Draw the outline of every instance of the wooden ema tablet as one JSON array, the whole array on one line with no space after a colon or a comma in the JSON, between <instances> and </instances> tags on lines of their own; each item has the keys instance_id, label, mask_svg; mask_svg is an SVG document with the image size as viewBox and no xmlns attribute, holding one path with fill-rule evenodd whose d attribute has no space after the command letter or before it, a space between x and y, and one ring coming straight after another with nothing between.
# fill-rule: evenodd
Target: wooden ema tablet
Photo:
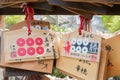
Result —
<instances>
[{"instance_id":1,"label":"wooden ema tablet","mask_svg":"<svg viewBox=\"0 0 120 80\"><path fill-rule=\"evenodd\" d=\"M12 63L5 63L5 53L3 53L3 48L1 48L2 52L1 50L1 61L0 66L4 67L8 67L21 69L33 71L41 72L48 73L52 73L53 64L53 60L44 60L40 61L42 60L32 61L26 62L14 63L10 64ZM19 24L17 28L17 24L13 25L13 27L10 27L10 30L14 30L13 29L15 30L23 28L21 27L27 24L26 23L24 20L23 22L17 23ZM48 24L43 23L46 25ZM49 23L48 21L47 23ZM3 46L3 43L2 44Z\"/></svg>"},{"instance_id":2,"label":"wooden ema tablet","mask_svg":"<svg viewBox=\"0 0 120 80\"><path fill-rule=\"evenodd\" d=\"M92 33L84 31L82 31L82 35L79 35L78 31L74 31L74 32L67 34L65 34L62 38L62 42L61 55L64 56L74 58L83 59L95 62L99 62L100 57L101 43L101 37Z\"/></svg>"},{"instance_id":3,"label":"wooden ema tablet","mask_svg":"<svg viewBox=\"0 0 120 80\"><path fill-rule=\"evenodd\" d=\"M86 60L82 60L74 59L75 58L71 59L73 58L63 57L59 57L61 58L57 60L57 64L56 64L58 69L59 69L67 73L70 73L66 75L69 75L70 74L78 78L82 78L80 79L79 80L83 79L81 80L97 80L98 71L98 67L99 67L98 63L92 62L90 62Z\"/></svg>"},{"instance_id":4,"label":"wooden ema tablet","mask_svg":"<svg viewBox=\"0 0 120 80\"><path fill-rule=\"evenodd\" d=\"M1 60L0 66L4 67L8 67L21 69L33 71L41 72L48 73L52 73L53 64L53 60L49 60L35 61L22 62L18 63L5 63L5 54L4 53L0 56L2 57Z\"/></svg>"},{"instance_id":5,"label":"wooden ema tablet","mask_svg":"<svg viewBox=\"0 0 120 80\"><path fill-rule=\"evenodd\" d=\"M108 77L112 77L115 76L120 75L120 35L116 35L118 36L115 36L111 38L105 40L105 45L109 47L107 47L108 49L108 59L109 57L108 66L108 72L107 73Z\"/></svg>"},{"instance_id":6,"label":"wooden ema tablet","mask_svg":"<svg viewBox=\"0 0 120 80\"><path fill-rule=\"evenodd\" d=\"M79 80L106 80L107 78L107 73L106 75L107 71L107 63L108 59L106 50L105 49L104 41L102 41L102 48L100 61L100 67L99 64L99 63L93 62L86 63L87 60L83 60L83 62L79 62L81 61L79 59L75 59L66 57L60 56L60 59L57 60L57 67L59 70L61 72L68 75L69 76L73 77ZM89 74L85 75L82 73L81 74L81 68L85 68L87 69L87 73ZM77 68L80 69L80 71L77 71ZM78 68L78 66L79 65L82 67ZM98 66L99 66L99 70L98 71ZM89 65L90 64L92 65Z\"/></svg>"},{"instance_id":7,"label":"wooden ema tablet","mask_svg":"<svg viewBox=\"0 0 120 80\"><path fill-rule=\"evenodd\" d=\"M5 26L4 17L4 16L0 15L0 29L5 29L4 24Z\"/></svg>"},{"instance_id":8,"label":"wooden ema tablet","mask_svg":"<svg viewBox=\"0 0 120 80\"><path fill-rule=\"evenodd\" d=\"M45 21L34 20L32 21L31 22L31 26L35 28L45 30L49 30L50 28L50 23ZM27 25L26 21L21 21L23 22L20 22L11 26L10 26L9 30L14 30L21 29L26 27L27 29Z\"/></svg>"},{"instance_id":9,"label":"wooden ema tablet","mask_svg":"<svg viewBox=\"0 0 120 80\"><path fill-rule=\"evenodd\" d=\"M62 54L66 53L62 50L65 50L61 48L63 48L63 40L65 39L62 39L61 43L60 41L60 50L61 56L60 54L60 59L57 60L57 64L56 65L58 69L64 71L66 73L68 73L68 75L72 75L72 76L77 78L78 79L79 77L79 80L97 80L98 76L99 62L100 61L96 59L101 59L99 58L100 56L100 51L102 50L98 51L99 53L97 54L98 56L93 63L92 61L91 63L91 58L90 60L85 58L85 59L82 58L81 60L79 57L79 59L75 57L74 58L68 55L69 56L65 55ZM72 32L74 33L70 33L67 37L66 35L63 37L67 39L65 40L72 40L69 38L79 38L75 36L79 34L75 34L78 32ZM99 40L98 41L98 43L100 44L99 46L99 50L101 46L100 42L101 43L100 41L101 37L97 37L95 41ZM88 33L87 33L88 35L90 34ZM70 37L71 36L73 37Z\"/></svg>"},{"instance_id":10,"label":"wooden ema tablet","mask_svg":"<svg viewBox=\"0 0 120 80\"><path fill-rule=\"evenodd\" d=\"M32 34L28 36L27 31L26 29L18 29L20 30L9 31L3 32L3 36L4 42L3 40L4 49L4 53L6 54L5 58L6 62L19 62L23 61L38 60L38 59L42 60L47 59L51 59L58 58L58 51L57 47L58 49L57 42L57 37L54 32L44 30L32 29Z\"/></svg>"},{"instance_id":11,"label":"wooden ema tablet","mask_svg":"<svg viewBox=\"0 0 120 80\"><path fill-rule=\"evenodd\" d=\"M102 39L101 53L100 62L99 66L98 79L96 80L107 80L107 72L108 58L108 54L105 43L105 39Z\"/></svg>"}]
</instances>

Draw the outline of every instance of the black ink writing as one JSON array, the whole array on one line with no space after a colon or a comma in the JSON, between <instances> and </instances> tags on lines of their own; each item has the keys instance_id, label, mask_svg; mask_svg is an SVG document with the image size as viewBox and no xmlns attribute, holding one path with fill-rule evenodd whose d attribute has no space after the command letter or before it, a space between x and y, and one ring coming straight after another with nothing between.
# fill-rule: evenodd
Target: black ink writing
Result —
<instances>
[{"instance_id":1,"label":"black ink writing","mask_svg":"<svg viewBox=\"0 0 120 80\"><path fill-rule=\"evenodd\" d=\"M38 63L43 65L42 69L45 69L43 68L47 69L48 68L48 64L46 64L43 60L39 60Z\"/></svg>"},{"instance_id":2,"label":"black ink writing","mask_svg":"<svg viewBox=\"0 0 120 80\"><path fill-rule=\"evenodd\" d=\"M53 51L54 59L56 59L56 51L53 45L52 47Z\"/></svg>"},{"instance_id":3,"label":"black ink writing","mask_svg":"<svg viewBox=\"0 0 120 80\"><path fill-rule=\"evenodd\" d=\"M45 46L48 47L49 45L49 43L46 43Z\"/></svg>"},{"instance_id":4,"label":"black ink writing","mask_svg":"<svg viewBox=\"0 0 120 80\"><path fill-rule=\"evenodd\" d=\"M81 63L91 65L90 61L86 60L82 59L84 60L80 59L79 62L83 62Z\"/></svg>"},{"instance_id":5,"label":"black ink writing","mask_svg":"<svg viewBox=\"0 0 120 80\"><path fill-rule=\"evenodd\" d=\"M47 47L46 52L50 52L49 53L51 52L49 48L48 49Z\"/></svg>"},{"instance_id":6,"label":"black ink writing","mask_svg":"<svg viewBox=\"0 0 120 80\"><path fill-rule=\"evenodd\" d=\"M46 35L46 33L43 34Z\"/></svg>"},{"instance_id":7,"label":"black ink writing","mask_svg":"<svg viewBox=\"0 0 120 80\"><path fill-rule=\"evenodd\" d=\"M78 64L76 68L77 72L81 72L81 74L87 75L88 73L87 74L87 69L82 67L79 65Z\"/></svg>"},{"instance_id":8,"label":"black ink writing","mask_svg":"<svg viewBox=\"0 0 120 80\"><path fill-rule=\"evenodd\" d=\"M45 41L45 42L49 42L48 38L46 36Z\"/></svg>"},{"instance_id":9,"label":"black ink writing","mask_svg":"<svg viewBox=\"0 0 120 80\"><path fill-rule=\"evenodd\" d=\"M89 38L93 38L93 34L89 34L83 33L82 37Z\"/></svg>"},{"instance_id":10,"label":"black ink writing","mask_svg":"<svg viewBox=\"0 0 120 80\"><path fill-rule=\"evenodd\" d=\"M51 38L51 40L53 40L53 36L50 32L49 35Z\"/></svg>"},{"instance_id":11,"label":"black ink writing","mask_svg":"<svg viewBox=\"0 0 120 80\"><path fill-rule=\"evenodd\" d=\"M16 51L16 46L14 45L10 45L11 52L12 51Z\"/></svg>"},{"instance_id":12,"label":"black ink writing","mask_svg":"<svg viewBox=\"0 0 120 80\"><path fill-rule=\"evenodd\" d=\"M111 46L110 45L106 45L105 48L106 49L108 54L109 54L111 50L113 50ZM106 65L110 66L114 66L113 65L110 60L109 58L108 60L108 64Z\"/></svg>"}]
</instances>

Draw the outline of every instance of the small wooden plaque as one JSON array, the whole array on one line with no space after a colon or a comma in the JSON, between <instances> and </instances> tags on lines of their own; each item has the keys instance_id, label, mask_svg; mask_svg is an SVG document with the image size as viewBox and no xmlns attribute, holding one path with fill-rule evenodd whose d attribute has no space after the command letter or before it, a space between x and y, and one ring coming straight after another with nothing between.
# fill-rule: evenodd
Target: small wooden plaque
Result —
<instances>
[{"instance_id":1,"label":"small wooden plaque","mask_svg":"<svg viewBox=\"0 0 120 80\"><path fill-rule=\"evenodd\" d=\"M2 39L4 47L4 52L6 55L5 54L6 59L5 57L6 62L19 62L23 61L36 60L41 59L39 60L47 59L51 59L58 58L58 51L57 40L57 36L53 33L51 31L41 30L36 29L32 29L32 34L28 36L27 31L28 30L22 29L18 29L20 30L9 31L3 32L3 37L2 35L3 41Z\"/></svg>"},{"instance_id":2,"label":"small wooden plaque","mask_svg":"<svg viewBox=\"0 0 120 80\"><path fill-rule=\"evenodd\" d=\"M100 57L101 45L101 37L92 33L84 31L82 31L82 35L79 35L78 31L76 32L75 30L74 32L67 34L63 35L62 39L62 43L61 54L63 56L75 58L87 60L95 62L99 62Z\"/></svg>"},{"instance_id":3,"label":"small wooden plaque","mask_svg":"<svg viewBox=\"0 0 120 80\"><path fill-rule=\"evenodd\" d=\"M108 77L112 77L120 75L120 35L116 35L118 36L115 36L105 40L105 45L107 46L108 52L108 59L109 57L108 65L108 69L107 73Z\"/></svg>"},{"instance_id":4,"label":"small wooden plaque","mask_svg":"<svg viewBox=\"0 0 120 80\"><path fill-rule=\"evenodd\" d=\"M32 28L36 28L42 30L40 29L44 30L45 29L50 30L51 26L50 28L50 23L45 21L36 20L32 20L34 21L31 21L31 26ZM27 28L27 24L26 21L21 21L23 22L20 22L11 26L10 26L9 30L15 30L25 28Z\"/></svg>"},{"instance_id":5,"label":"small wooden plaque","mask_svg":"<svg viewBox=\"0 0 120 80\"><path fill-rule=\"evenodd\" d=\"M107 73L108 59L108 51L106 50L105 39L102 39L101 53L100 61L99 68L98 76L98 80L107 80Z\"/></svg>"},{"instance_id":6,"label":"small wooden plaque","mask_svg":"<svg viewBox=\"0 0 120 80\"><path fill-rule=\"evenodd\" d=\"M68 57L60 56L60 59L57 60L57 64L56 65L60 72L61 72L68 75L69 76L73 77L79 80L105 80L107 79L107 75L106 72L107 74L107 69L108 55L105 47L105 43L103 39L102 42L102 50L100 56L101 54L100 63L98 62L91 62L87 60L77 59ZM59 44L61 47L61 42ZM84 73L87 71L87 74ZM60 49L61 51L61 48Z\"/></svg>"},{"instance_id":7,"label":"small wooden plaque","mask_svg":"<svg viewBox=\"0 0 120 80\"><path fill-rule=\"evenodd\" d=\"M40 61L42 60L32 61L25 62L15 63L6 63L5 60L5 53L3 51L3 46L2 46L1 51L1 55L0 53L1 57L1 61L0 66L3 67L7 67L19 69L27 70L40 72L47 73L52 73L53 65L53 60L44 60ZM10 30L15 30L20 29L24 26L26 26L26 22L24 21L21 22L16 24L10 27ZM49 29L50 27L49 22L46 22L42 21L44 26L42 27L47 26L49 26ZM4 45L3 44L2 42L1 45ZM1 41L1 36L0 39ZM35 22L34 20L33 22Z\"/></svg>"}]
</instances>

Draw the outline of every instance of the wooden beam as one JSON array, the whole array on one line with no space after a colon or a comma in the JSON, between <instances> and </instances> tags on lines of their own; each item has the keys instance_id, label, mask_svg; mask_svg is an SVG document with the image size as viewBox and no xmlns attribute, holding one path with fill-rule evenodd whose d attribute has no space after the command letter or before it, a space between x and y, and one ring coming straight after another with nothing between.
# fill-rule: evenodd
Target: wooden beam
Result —
<instances>
[{"instance_id":1,"label":"wooden beam","mask_svg":"<svg viewBox=\"0 0 120 80\"><path fill-rule=\"evenodd\" d=\"M91 4L95 6L97 6L101 7L103 5L100 4L88 2Z\"/></svg>"},{"instance_id":2,"label":"wooden beam","mask_svg":"<svg viewBox=\"0 0 120 80\"><path fill-rule=\"evenodd\" d=\"M114 7L107 7L107 15L120 15L120 5L114 5Z\"/></svg>"},{"instance_id":3,"label":"wooden beam","mask_svg":"<svg viewBox=\"0 0 120 80\"><path fill-rule=\"evenodd\" d=\"M24 1L16 1L9 4L4 4L0 3L0 8L3 8L11 6L22 3L27 2L25 3L34 1L36 0L28 0L30 1L26 0L27 1L22 0Z\"/></svg>"},{"instance_id":4,"label":"wooden beam","mask_svg":"<svg viewBox=\"0 0 120 80\"><path fill-rule=\"evenodd\" d=\"M75 15L75 14L64 9L59 7L55 7L55 10L53 11L48 11L44 10L34 9L35 13L35 15ZM5 8L1 8L0 11L0 15L24 15L24 13L21 8L12 8L9 7Z\"/></svg>"},{"instance_id":5,"label":"wooden beam","mask_svg":"<svg viewBox=\"0 0 120 80\"><path fill-rule=\"evenodd\" d=\"M31 6L35 9L41 9L49 11L53 11L53 6L50 5L46 2L37 2L39 3L35 3Z\"/></svg>"},{"instance_id":6,"label":"wooden beam","mask_svg":"<svg viewBox=\"0 0 120 80\"><path fill-rule=\"evenodd\" d=\"M51 5L53 5L61 7L67 7L72 9L81 10L85 10L91 12L91 13L94 12L98 14L105 14L106 12L106 8L104 6L98 7L100 6L95 6L88 3L78 3L70 2L66 2L59 0L48 0L48 3Z\"/></svg>"},{"instance_id":7,"label":"wooden beam","mask_svg":"<svg viewBox=\"0 0 120 80\"><path fill-rule=\"evenodd\" d=\"M65 7L61 7L69 11L70 12L75 13L73 14L81 15L87 18L90 18L91 19L93 15L93 14L88 13L84 11L77 10L71 9Z\"/></svg>"},{"instance_id":8,"label":"wooden beam","mask_svg":"<svg viewBox=\"0 0 120 80\"><path fill-rule=\"evenodd\" d=\"M9 0L7 1L0 1L0 4L10 4L18 2L46 2L46 0Z\"/></svg>"},{"instance_id":9,"label":"wooden beam","mask_svg":"<svg viewBox=\"0 0 120 80\"><path fill-rule=\"evenodd\" d=\"M8 8L4 8L0 9L0 15L24 15L24 13L21 8L14 8L6 7ZM41 10L35 9L34 12L35 10L35 14L45 14L46 11L45 10Z\"/></svg>"},{"instance_id":10,"label":"wooden beam","mask_svg":"<svg viewBox=\"0 0 120 80\"><path fill-rule=\"evenodd\" d=\"M67 10L60 7L54 6L54 11L52 11L46 14L49 15L75 15L75 13L70 12Z\"/></svg>"},{"instance_id":11,"label":"wooden beam","mask_svg":"<svg viewBox=\"0 0 120 80\"><path fill-rule=\"evenodd\" d=\"M112 7L114 6L114 4L104 3L100 3L107 6Z\"/></svg>"},{"instance_id":12,"label":"wooden beam","mask_svg":"<svg viewBox=\"0 0 120 80\"><path fill-rule=\"evenodd\" d=\"M96 6L101 6L105 5L106 6L113 7L114 5L113 4L103 3L99 3L87 2L89 3Z\"/></svg>"},{"instance_id":13,"label":"wooden beam","mask_svg":"<svg viewBox=\"0 0 120 80\"><path fill-rule=\"evenodd\" d=\"M0 8L3 8L15 5L22 3L23 2L18 2L20 3L14 3L5 5L1 5Z\"/></svg>"},{"instance_id":14,"label":"wooden beam","mask_svg":"<svg viewBox=\"0 0 120 80\"><path fill-rule=\"evenodd\" d=\"M38 2L33 4L32 3L32 8L37 9L39 9L49 11L53 11L52 7L53 8L54 7L50 5L46 2ZM16 4L18 5L10 6L10 8L20 8L21 4Z\"/></svg>"},{"instance_id":15,"label":"wooden beam","mask_svg":"<svg viewBox=\"0 0 120 80\"><path fill-rule=\"evenodd\" d=\"M120 0L64 0L62 1L73 2L87 2L98 3L102 3L115 4L120 4Z\"/></svg>"}]
</instances>

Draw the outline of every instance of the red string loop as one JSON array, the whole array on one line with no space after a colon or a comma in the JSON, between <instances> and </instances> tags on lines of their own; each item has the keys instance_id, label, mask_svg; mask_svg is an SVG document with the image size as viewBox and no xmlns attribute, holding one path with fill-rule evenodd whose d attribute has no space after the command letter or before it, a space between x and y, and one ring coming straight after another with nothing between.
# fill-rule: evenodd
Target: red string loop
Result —
<instances>
[{"instance_id":1,"label":"red string loop","mask_svg":"<svg viewBox=\"0 0 120 80\"><path fill-rule=\"evenodd\" d=\"M34 16L34 12L33 8L26 3L25 3L22 5L23 11L25 14L25 19L27 23L28 31L28 35L32 34L31 33L31 29L30 28L31 24L31 20L34 20L33 14Z\"/></svg>"},{"instance_id":2,"label":"red string loop","mask_svg":"<svg viewBox=\"0 0 120 80\"><path fill-rule=\"evenodd\" d=\"M83 30L85 19L86 18L82 16L78 16L80 17L80 25L78 31L80 36L82 33L81 31Z\"/></svg>"}]
</instances>

